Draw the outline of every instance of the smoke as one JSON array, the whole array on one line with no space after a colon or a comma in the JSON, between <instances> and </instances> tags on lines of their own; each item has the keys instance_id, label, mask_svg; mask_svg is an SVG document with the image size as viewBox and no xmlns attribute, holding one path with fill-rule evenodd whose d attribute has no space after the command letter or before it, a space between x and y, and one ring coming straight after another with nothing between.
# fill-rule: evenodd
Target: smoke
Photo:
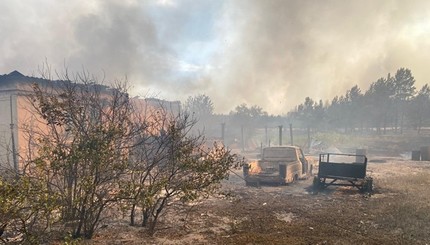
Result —
<instances>
[{"instance_id":1,"label":"smoke","mask_svg":"<svg viewBox=\"0 0 430 245\"><path fill-rule=\"evenodd\" d=\"M195 86L198 71L205 70L198 64L187 63L183 58L183 51L198 42L200 37L192 32L197 28L189 23L208 16L198 16L204 7L218 5L209 1L182 1L181 5L175 1L130 1L98 0L88 1L84 0L67 2L51 0L43 0L31 2L25 4L20 1L7 0L0 3L0 9L5 10L0 17L0 30L3 35L0 44L3 56L0 60L0 71L7 73L16 69L26 74L38 75L38 67L47 59L48 63L55 69L61 71L66 67L71 71L80 71L84 69L101 77L106 76L108 80L119 79L127 76L130 81L134 83L135 90L150 88L166 91L168 95Z\"/></svg>"},{"instance_id":2,"label":"smoke","mask_svg":"<svg viewBox=\"0 0 430 245\"><path fill-rule=\"evenodd\" d=\"M411 69L418 82L422 84L428 81L430 71L422 66L430 61L427 51L430 46L430 22L426 17L429 13L429 3L424 1L299 1L268 0L264 1L231 1L227 4L224 18L229 24L224 25L224 33L234 33L229 41L230 43L223 55L217 58L223 63L224 70L216 77L221 81L229 81L223 89L227 98L236 98L244 102L258 104L271 112L284 113L299 103L307 96L317 99L329 100L335 95L345 94L346 90L357 84L365 91L370 83L390 72L394 73L399 67L406 67Z\"/></svg>"},{"instance_id":3,"label":"smoke","mask_svg":"<svg viewBox=\"0 0 430 245\"><path fill-rule=\"evenodd\" d=\"M426 66L430 61L429 51L430 47L430 19L430 2L424 0L408 1L397 0L387 1L347 1L339 0L315 1L253 0L217 1L203 0L105 1L99 0L57 1L53 0L23 1L6 0L0 2L0 24L1 42L0 73L8 73L14 70L30 75L37 75L37 67L46 59L59 71L65 66L72 71L78 71L84 68L93 73L111 80L126 76L133 84L133 93L145 94L149 89L169 100L185 100L187 96L203 93L211 97L217 112L228 112L241 103L260 106L269 113L284 114L309 96L315 99L330 100L333 96L343 94L356 83L365 91L370 83L402 67L410 68L417 81L417 88L428 82L430 71Z\"/></svg>"}]
</instances>

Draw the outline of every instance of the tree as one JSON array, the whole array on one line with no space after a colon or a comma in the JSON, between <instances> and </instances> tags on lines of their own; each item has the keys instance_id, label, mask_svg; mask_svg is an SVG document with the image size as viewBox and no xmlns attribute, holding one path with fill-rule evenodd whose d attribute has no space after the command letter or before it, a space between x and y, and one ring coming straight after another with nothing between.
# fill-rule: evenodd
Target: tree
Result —
<instances>
[{"instance_id":1,"label":"tree","mask_svg":"<svg viewBox=\"0 0 430 245\"><path fill-rule=\"evenodd\" d=\"M369 123L372 127L376 127L378 132L381 132L381 128L383 128L383 133L385 134L390 115L390 111L392 110L392 104L394 93L393 80L389 73L387 78L380 78L376 81L371 84L369 88L366 92L364 96L364 107L367 112L369 116Z\"/></svg>"},{"instance_id":2,"label":"tree","mask_svg":"<svg viewBox=\"0 0 430 245\"><path fill-rule=\"evenodd\" d=\"M230 112L229 114L231 122L231 125L241 129L242 145L242 149L244 149L246 144L247 139L251 139L255 134L255 129L259 126L263 125L266 120L269 114L260 107L256 105L249 107L245 103L240 105L236 106L235 110ZM242 138L246 136L246 140Z\"/></svg>"},{"instance_id":3,"label":"tree","mask_svg":"<svg viewBox=\"0 0 430 245\"><path fill-rule=\"evenodd\" d=\"M30 176L21 176L18 178L10 178L2 176L0 179L0 227L2 235L0 239L3 243L7 243L8 238L15 238L15 241L21 244L37 244L49 238L52 234L52 227L58 220L55 213L58 207L58 196L50 191L45 182Z\"/></svg>"},{"instance_id":4,"label":"tree","mask_svg":"<svg viewBox=\"0 0 430 245\"><path fill-rule=\"evenodd\" d=\"M190 115L196 120L196 124L193 127L197 134L201 131L205 130L207 127L211 128L213 127L212 122L212 117L214 112L214 108L213 103L209 96L202 94L194 96L189 96L184 104L184 111Z\"/></svg>"},{"instance_id":5,"label":"tree","mask_svg":"<svg viewBox=\"0 0 430 245\"><path fill-rule=\"evenodd\" d=\"M397 70L393 82L394 95L394 99L396 104L396 108L395 127L397 131L399 119L400 116L400 126L401 134L403 131L403 125L405 110L406 106L414 95L415 93L415 80L410 70L405 68L401 68Z\"/></svg>"},{"instance_id":6,"label":"tree","mask_svg":"<svg viewBox=\"0 0 430 245\"><path fill-rule=\"evenodd\" d=\"M414 96L415 92L415 80L410 70L405 68L401 68L397 70L393 81L394 97L394 98L400 101L407 101L411 99Z\"/></svg>"},{"instance_id":7,"label":"tree","mask_svg":"<svg viewBox=\"0 0 430 245\"><path fill-rule=\"evenodd\" d=\"M212 114L213 116L214 108L212 101L209 96L208 96L204 94L198 94L200 95L193 96L189 96L185 103L184 104L184 110L190 114L190 115L194 115L197 119L204 119L210 117Z\"/></svg>"},{"instance_id":8,"label":"tree","mask_svg":"<svg viewBox=\"0 0 430 245\"><path fill-rule=\"evenodd\" d=\"M417 133L420 134L423 123L425 119L429 119L424 116L429 115L430 111L430 87L426 83L420 90L416 96L412 100L408 115L417 129Z\"/></svg>"},{"instance_id":9,"label":"tree","mask_svg":"<svg viewBox=\"0 0 430 245\"><path fill-rule=\"evenodd\" d=\"M326 111L327 115L326 114L328 126L335 129L340 128L344 126L344 121L343 123L344 118L342 114L343 113L342 106L343 96L339 97L340 96L335 96L332 100Z\"/></svg>"},{"instance_id":10,"label":"tree","mask_svg":"<svg viewBox=\"0 0 430 245\"><path fill-rule=\"evenodd\" d=\"M72 80L67 74L60 80L46 87L36 84L32 85L34 92L30 97L33 108L39 118L47 126L41 130L33 129L32 133L35 144L34 156L30 158L24 170L26 174L40 178L44 178L52 191L59 195L59 199L62 221L68 223L72 228L73 237L80 237L91 238L98 225L103 211L118 200L119 181L124 174L128 164L130 144L136 133L144 128L137 128L132 119L133 109L125 83L118 83L111 89L100 84L86 73L77 74Z\"/></svg>"},{"instance_id":11,"label":"tree","mask_svg":"<svg viewBox=\"0 0 430 245\"><path fill-rule=\"evenodd\" d=\"M324 121L325 115L325 109L322 101L321 99L318 103L309 97L306 97L304 103L300 104L297 108L296 116L299 120L303 126L305 126L307 130L308 141L308 145L309 149L311 145L311 129L315 129L320 126L320 124Z\"/></svg>"},{"instance_id":12,"label":"tree","mask_svg":"<svg viewBox=\"0 0 430 245\"><path fill-rule=\"evenodd\" d=\"M355 85L349 90L347 92L345 96L346 102L346 106L347 108L344 115L345 116L347 121L347 125L349 125L354 132L355 127L356 129L357 124L361 126L362 129L363 125L364 118L363 107L363 96L361 92L361 89L357 86L359 85Z\"/></svg>"},{"instance_id":13,"label":"tree","mask_svg":"<svg viewBox=\"0 0 430 245\"><path fill-rule=\"evenodd\" d=\"M177 203L187 202L206 197L219 189L221 181L228 177L229 170L233 167L241 165L241 160L234 154L222 146L215 144L211 147L205 145L203 135L190 135L189 133L195 122L186 114L173 117L162 117L158 124L163 124L163 130L142 137L146 138L145 143L140 145L135 151L130 170L130 182L125 182L126 189L129 193L130 198L128 198L131 208L130 223L134 226L136 207L140 207L142 211L142 226L148 227L151 234L153 234L159 219L166 209Z\"/></svg>"},{"instance_id":14,"label":"tree","mask_svg":"<svg viewBox=\"0 0 430 245\"><path fill-rule=\"evenodd\" d=\"M315 119L314 123L317 128L322 126L324 124L326 117L326 108L324 105L322 100L321 100L317 103L315 103L314 111Z\"/></svg>"},{"instance_id":15,"label":"tree","mask_svg":"<svg viewBox=\"0 0 430 245\"><path fill-rule=\"evenodd\" d=\"M168 147L166 160L162 166L156 168L157 176L161 176L154 181L158 190L154 196L152 204L145 208L151 218L150 231L154 232L155 226L159 216L163 210L172 199L177 198L182 202L193 201L201 197L207 197L207 195L218 189L220 182L228 176L228 172L237 162L237 156L231 153L225 148L216 144L211 148L205 147L202 140L202 136L187 136L190 125L185 117L171 122L165 135Z\"/></svg>"},{"instance_id":16,"label":"tree","mask_svg":"<svg viewBox=\"0 0 430 245\"><path fill-rule=\"evenodd\" d=\"M139 207L142 211L143 225L148 225L152 235L159 218L172 203L185 202L206 197L220 188L220 182L229 175L230 168L241 165L241 160L227 149L220 145L206 146L203 134L189 134L196 122L187 113L171 112L147 103L151 108L141 108L134 99L129 98L126 82L117 82L111 87L104 86L96 79L83 72L71 77L67 73L59 80L33 84L28 98L30 117L22 129L28 141L28 147L21 151L22 168L19 172L20 176L13 175L10 180L0 179L0 225L14 226L24 235L23 242L33 243L44 242L38 238L47 235L53 224L61 224L59 233L71 233L72 237L92 238L107 210L116 208L121 205L131 211L131 224Z\"/></svg>"},{"instance_id":17,"label":"tree","mask_svg":"<svg viewBox=\"0 0 430 245\"><path fill-rule=\"evenodd\" d=\"M305 125L305 127L309 129L313 126L314 118L314 112L315 102L310 97L306 97L304 103L300 104L297 109L298 115L298 116L302 122L303 125Z\"/></svg>"}]
</instances>

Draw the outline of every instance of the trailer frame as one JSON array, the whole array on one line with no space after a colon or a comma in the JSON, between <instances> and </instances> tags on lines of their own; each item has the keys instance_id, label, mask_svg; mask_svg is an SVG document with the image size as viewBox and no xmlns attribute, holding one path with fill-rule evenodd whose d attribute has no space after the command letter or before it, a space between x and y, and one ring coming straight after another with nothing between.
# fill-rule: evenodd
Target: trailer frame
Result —
<instances>
[{"instance_id":1,"label":"trailer frame","mask_svg":"<svg viewBox=\"0 0 430 245\"><path fill-rule=\"evenodd\" d=\"M373 191L373 178L366 176L367 164L367 158L365 155L355 154L323 153L319 155L318 174L314 177L313 186L314 191L319 191L331 186L351 186L356 188L360 191L369 193ZM355 158L355 161L341 162L330 161L330 155L333 158L340 157L351 158Z\"/></svg>"}]
</instances>

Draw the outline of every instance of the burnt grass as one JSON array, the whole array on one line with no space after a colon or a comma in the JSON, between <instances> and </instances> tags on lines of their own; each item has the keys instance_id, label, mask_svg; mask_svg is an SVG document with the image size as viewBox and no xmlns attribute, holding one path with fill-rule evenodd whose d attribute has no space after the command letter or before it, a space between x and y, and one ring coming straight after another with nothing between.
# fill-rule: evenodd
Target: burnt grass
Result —
<instances>
[{"instance_id":1,"label":"burnt grass","mask_svg":"<svg viewBox=\"0 0 430 245\"><path fill-rule=\"evenodd\" d=\"M356 189L348 187L331 187L317 194L311 192L312 179L303 180L287 186L274 186L246 187L244 181L234 175L224 185L224 190L230 194L228 197L219 196L193 204L191 209L184 209L180 215L171 213L165 216L154 237L150 237L142 228L127 226L126 221L119 225L110 225L100 231L92 241L82 241L86 244L426 244L430 243L430 181L430 162L417 162L393 158L375 159L375 163L370 161L368 171L374 179L374 192L370 195L362 194Z\"/></svg>"}]
</instances>

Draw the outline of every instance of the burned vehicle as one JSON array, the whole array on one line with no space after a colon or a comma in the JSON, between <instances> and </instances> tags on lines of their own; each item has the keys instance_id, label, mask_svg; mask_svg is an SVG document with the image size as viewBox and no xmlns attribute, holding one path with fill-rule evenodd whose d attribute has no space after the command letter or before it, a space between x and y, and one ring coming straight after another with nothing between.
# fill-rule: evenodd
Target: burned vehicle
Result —
<instances>
[{"instance_id":1,"label":"burned vehicle","mask_svg":"<svg viewBox=\"0 0 430 245\"><path fill-rule=\"evenodd\" d=\"M303 152L299 147L293 146L278 146L276 147L267 147L262 150L261 159L244 165L243 170L246 185L275 184L283 185L284 184L291 183L297 180L306 178L310 176L312 172L312 162L304 156Z\"/></svg>"},{"instance_id":2,"label":"burned vehicle","mask_svg":"<svg viewBox=\"0 0 430 245\"><path fill-rule=\"evenodd\" d=\"M319 160L318 175L314 177L313 186L314 191L319 191L328 187L329 186L353 186L361 191L370 193L373 189L373 179L366 175L367 161L367 157L363 155L330 153L319 154Z\"/></svg>"}]
</instances>

